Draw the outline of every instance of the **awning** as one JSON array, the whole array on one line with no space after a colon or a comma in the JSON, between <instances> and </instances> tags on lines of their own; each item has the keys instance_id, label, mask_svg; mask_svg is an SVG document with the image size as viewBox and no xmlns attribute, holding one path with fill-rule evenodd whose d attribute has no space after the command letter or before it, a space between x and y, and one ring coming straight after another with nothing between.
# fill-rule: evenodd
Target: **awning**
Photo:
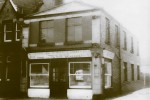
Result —
<instances>
[{"instance_id":1,"label":"awning","mask_svg":"<svg viewBox=\"0 0 150 100\"><path fill-rule=\"evenodd\" d=\"M76 50L74 51L63 51L49 52L40 52L32 53L28 53L28 58L31 59L47 59L62 58L72 58L87 57L92 57L91 51L89 50Z\"/></svg>"}]
</instances>

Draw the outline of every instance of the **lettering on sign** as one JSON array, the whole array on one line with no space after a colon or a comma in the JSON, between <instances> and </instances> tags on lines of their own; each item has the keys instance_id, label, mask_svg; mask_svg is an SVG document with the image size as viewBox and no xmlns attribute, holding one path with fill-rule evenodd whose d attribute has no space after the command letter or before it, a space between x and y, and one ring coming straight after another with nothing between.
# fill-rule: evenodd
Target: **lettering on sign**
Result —
<instances>
[{"instance_id":1,"label":"lettering on sign","mask_svg":"<svg viewBox=\"0 0 150 100\"><path fill-rule=\"evenodd\" d=\"M107 50L103 50L103 57L113 59L115 55L116 54Z\"/></svg>"},{"instance_id":2,"label":"lettering on sign","mask_svg":"<svg viewBox=\"0 0 150 100\"><path fill-rule=\"evenodd\" d=\"M64 51L50 52L42 52L32 53L28 53L28 58L31 59L47 59L62 58L70 58L85 57L92 57L91 52L90 50L77 50L75 51Z\"/></svg>"}]
</instances>

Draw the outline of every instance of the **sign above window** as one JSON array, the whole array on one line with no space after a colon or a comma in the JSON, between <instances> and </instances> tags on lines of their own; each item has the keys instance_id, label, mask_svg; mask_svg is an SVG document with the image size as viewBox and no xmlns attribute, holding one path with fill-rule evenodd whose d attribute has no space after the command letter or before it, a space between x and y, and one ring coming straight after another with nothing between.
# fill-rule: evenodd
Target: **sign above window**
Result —
<instances>
[{"instance_id":1,"label":"sign above window","mask_svg":"<svg viewBox=\"0 0 150 100\"><path fill-rule=\"evenodd\" d=\"M70 58L85 57L92 57L91 51L89 50L77 50L75 51L64 51L50 52L44 52L32 53L28 53L28 58L31 59L47 59L62 58Z\"/></svg>"}]
</instances>

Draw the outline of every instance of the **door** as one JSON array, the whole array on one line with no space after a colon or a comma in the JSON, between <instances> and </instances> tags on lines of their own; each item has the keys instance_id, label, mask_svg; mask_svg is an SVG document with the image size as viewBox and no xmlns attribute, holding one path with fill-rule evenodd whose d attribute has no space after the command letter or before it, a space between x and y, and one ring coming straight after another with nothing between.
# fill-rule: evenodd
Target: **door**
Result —
<instances>
[{"instance_id":1,"label":"door","mask_svg":"<svg viewBox=\"0 0 150 100\"><path fill-rule=\"evenodd\" d=\"M13 56L4 56L0 59L2 59L0 62L0 97L14 97L19 96L19 92L20 88L19 90L20 83L19 85L20 81L19 83L20 78L19 75L20 77L19 69L20 71L19 66L20 62L17 61L20 61L16 59L18 59L16 56L16 58Z\"/></svg>"},{"instance_id":2,"label":"door","mask_svg":"<svg viewBox=\"0 0 150 100\"><path fill-rule=\"evenodd\" d=\"M59 98L59 97L63 98L61 97L67 97L68 80L68 72L67 68L68 68L67 64L67 60L65 59L58 59L56 60L52 60L51 63L51 82L50 87L51 93L51 97Z\"/></svg>"}]
</instances>

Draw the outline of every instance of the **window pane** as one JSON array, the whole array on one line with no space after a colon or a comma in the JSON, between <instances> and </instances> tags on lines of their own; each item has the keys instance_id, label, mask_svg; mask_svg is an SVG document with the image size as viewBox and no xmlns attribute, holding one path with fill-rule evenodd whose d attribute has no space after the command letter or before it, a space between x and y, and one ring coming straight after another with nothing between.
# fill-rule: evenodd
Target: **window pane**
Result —
<instances>
[{"instance_id":1,"label":"window pane","mask_svg":"<svg viewBox=\"0 0 150 100\"><path fill-rule=\"evenodd\" d=\"M49 43L54 42L54 30L55 29L51 28L47 30L48 32L46 35L46 43Z\"/></svg>"},{"instance_id":2,"label":"window pane","mask_svg":"<svg viewBox=\"0 0 150 100\"><path fill-rule=\"evenodd\" d=\"M71 64L70 67L70 74L90 74L90 63L73 63L75 64Z\"/></svg>"},{"instance_id":3,"label":"window pane","mask_svg":"<svg viewBox=\"0 0 150 100\"><path fill-rule=\"evenodd\" d=\"M30 82L30 86L39 86L40 88L40 86L44 87L48 87L49 85L49 76L31 76Z\"/></svg>"},{"instance_id":4,"label":"window pane","mask_svg":"<svg viewBox=\"0 0 150 100\"><path fill-rule=\"evenodd\" d=\"M75 26L75 41L82 41L82 27L80 26Z\"/></svg>"},{"instance_id":5,"label":"window pane","mask_svg":"<svg viewBox=\"0 0 150 100\"><path fill-rule=\"evenodd\" d=\"M74 41L75 37L74 31L74 27L70 26L72 27L68 27L68 41Z\"/></svg>"},{"instance_id":6,"label":"window pane","mask_svg":"<svg viewBox=\"0 0 150 100\"><path fill-rule=\"evenodd\" d=\"M74 18L70 18L69 20L68 18L68 26L73 26L74 24Z\"/></svg>"},{"instance_id":7,"label":"window pane","mask_svg":"<svg viewBox=\"0 0 150 100\"><path fill-rule=\"evenodd\" d=\"M6 40L11 40L12 38L12 32L8 32L4 33L6 34Z\"/></svg>"},{"instance_id":8,"label":"window pane","mask_svg":"<svg viewBox=\"0 0 150 100\"><path fill-rule=\"evenodd\" d=\"M47 21L43 21L42 23L41 21L41 28L47 28Z\"/></svg>"},{"instance_id":9,"label":"window pane","mask_svg":"<svg viewBox=\"0 0 150 100\"><path fill-rule=\"evenodd\" d=\"M48 64L32 64L31 67L31 74L48 74Z\"/></svg>"},{"instance_id":10,"label":"window pane","mask_svg":"<svg viewBox=\"0 0 150 100\"><path fill-rule=\"evenodd\" d=\"M81 17L77 17L79 18L74 18L74 25L81 25L82 24L82 20Z\"/></svg>"},{"instance_id":11,"label":"window pane","mask_svg":"<svg viewBox=\"0 0 150 100\"><path fill-rule=\"evenodd\" d=\"M41 32L41 41L45 43L46 41L47 29L42 29Z\"/></svg>"},{"instance_id":12,"label":"window pane","mask_svg":"<svg viewBox=\"0 0 150 100\"><path fill-rule=\"evenodd\" d=\"M110 88L111 86L111 76L107 75L105 75L105 88Z\"/></svg>"},{"instance_id":13,"label":"window pane","mask_svg":"<svg viewBox=\"0 0 150 100\"><path fill-rule=\"evenodd\" d=\"M91 88L91 82L92 84L91 79L91 75L71 75L70 78L70 88Z\"/></svg>"},{"instance_id":14,"label":"window pane","mask_svg":"<svg viewBox=\"0 0 150 100\"><path fill-rule=\"evenodd\" d=\"M54 21L47 21L47 27L50 28L54 27Z\"/></svg>"},{"instance_id":15,"label":"window pane","mask_svg":"<svg viewBox=\"0 0 150 100\"><path fill-rule=\"evenodd\" d=\"M6 25L6 30L4 31L12 31L13 27L11 23L7 24Z\"/></svg>"},{"instance_id":16,"label":"window pane","mask_svg":"<svg viewBox=\"0 0 150 100\"><path fill-rule=\"evenodd\" d=\"M17 31L16 34L16 39L20 39L21 33L21 31Z\"/></svg>"}]
</instances>

